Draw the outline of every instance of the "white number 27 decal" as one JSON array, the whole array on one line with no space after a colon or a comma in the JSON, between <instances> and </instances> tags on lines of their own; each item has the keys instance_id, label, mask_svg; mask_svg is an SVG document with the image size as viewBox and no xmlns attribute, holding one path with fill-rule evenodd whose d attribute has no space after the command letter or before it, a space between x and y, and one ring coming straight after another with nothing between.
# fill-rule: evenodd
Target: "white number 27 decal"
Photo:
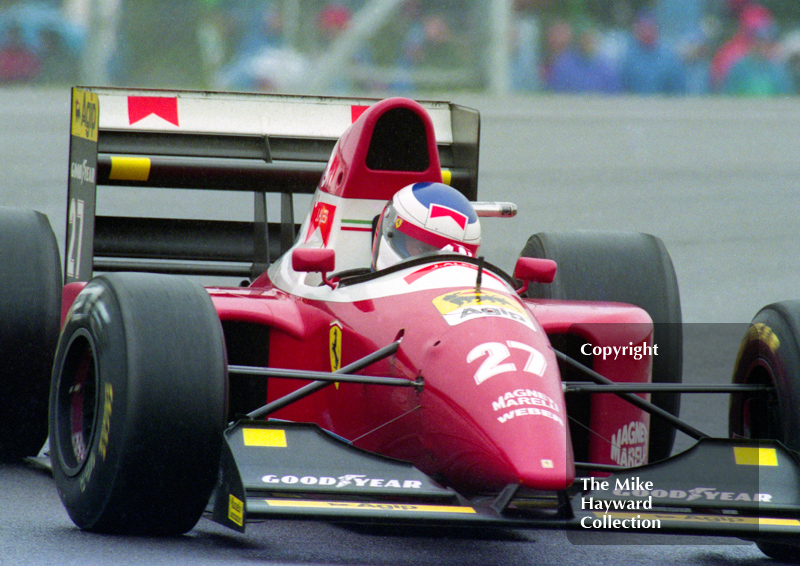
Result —
<instances>
[{"instance_id":1,"label":"white number 27 decal","mask_svg":"<svg viewBox=\"0 0 800 566\"><path fill-rule=\"evenodd\" d=\"M77 200L73 198L69 202L68 217L69 237L67 253L67 276L71 277L75 277L79 274L81 257L85 203L83 200Z\"/></svg>"},{"instance_id":2,"label":"white number 27 decal","mask_svg":"<svg viewBox=\"0 0 800 566\"><path fill-rule=\"evenodd\" d=\"M516 365L510 361L506 361L512 355L509 348L526 351L529 356L522 371L539 376L543 376L547 363L544 355L533 347L516 341L508 340L505 344L498 342L489 342L478 345L469 352L466 359L467 363L471 363L485 356L486 358L479 367L474 376L476 384L480 384L490 378L502 373L518 371Z\"/></svg>"}]
</instances>

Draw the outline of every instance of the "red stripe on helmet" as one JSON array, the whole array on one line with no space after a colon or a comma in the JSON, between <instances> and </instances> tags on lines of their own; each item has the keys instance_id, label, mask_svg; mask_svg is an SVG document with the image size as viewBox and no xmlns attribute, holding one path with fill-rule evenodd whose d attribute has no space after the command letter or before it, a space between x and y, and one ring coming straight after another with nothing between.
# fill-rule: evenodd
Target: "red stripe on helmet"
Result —
<instances>
[{"instance_id":1,"label":"red stripe on helmet","mask_svg":"<svg viewBox=\"0 0 800 566\"><path fill-rule=\"evenodd\" d=\"M431 204L429 214L430 218L448 217L453 219L457 223L460 228L465 230L468 223L468 217L462 213L450 208L436 204Z\"/></svg>"},{"instance_id":2,"label":"red stripe on helmet","mask_svg":"<svg viewBox=\"0 0 800 566\"><path fill-rule=\"evenodd\" d=\"M465 243L419 227L408 221L402 221L395 225L396 229L413 238L437 248L442 249L449 245L453 246L455 252L462 248L470 257L475 257L478 249L479 245Z\"/></svg>"}]
</instances>

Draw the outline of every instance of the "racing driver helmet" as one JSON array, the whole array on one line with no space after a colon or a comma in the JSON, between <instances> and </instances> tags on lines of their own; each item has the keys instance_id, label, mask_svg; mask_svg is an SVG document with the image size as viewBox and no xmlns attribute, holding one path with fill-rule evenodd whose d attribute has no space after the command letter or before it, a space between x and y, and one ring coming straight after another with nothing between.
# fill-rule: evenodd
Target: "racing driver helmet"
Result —
<instances>
[{"instance_id":1,"label":"racing driver helmet","mask_svg":"<svg viewBox=\"0 0 800 566\"><path fill-rule=\"evenodd\" d=\"M397 192L379 217L373 242L372 269L377 270L384 269L413 256L442 251L475 257L480 244L481 232L477 214L467 198L455 189L445 184L434 182L410 184Z\"/></svg>"}]
</instances>

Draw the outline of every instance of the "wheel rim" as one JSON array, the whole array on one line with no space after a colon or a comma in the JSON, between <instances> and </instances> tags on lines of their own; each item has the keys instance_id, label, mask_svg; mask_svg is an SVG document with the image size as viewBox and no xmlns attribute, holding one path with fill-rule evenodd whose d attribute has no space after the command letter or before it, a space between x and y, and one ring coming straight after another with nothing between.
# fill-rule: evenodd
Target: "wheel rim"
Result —
<instances>
[{"instance_id":1,"label":"wheel rim","mask_svg":"<svg viewBox=\"0 0 800 566\"><path fill-rule=\"evenodd\" d=\"M71 339L60 376L56 402L56 432L57 452L64 471L69 475L76 475L87 462L94 439L96 428L98 408L98 386L95 350L88 334L79 332Z\"/></svg>"}]
</instances>

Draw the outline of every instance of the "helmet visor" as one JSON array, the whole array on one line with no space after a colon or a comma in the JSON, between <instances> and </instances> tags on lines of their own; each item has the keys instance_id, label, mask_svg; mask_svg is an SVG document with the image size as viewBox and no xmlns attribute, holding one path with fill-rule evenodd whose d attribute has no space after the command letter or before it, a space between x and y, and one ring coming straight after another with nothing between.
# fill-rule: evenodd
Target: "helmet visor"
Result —
<instances>
[{"instance_id":1,"label":"helmet visor","mask_svg":"<svg viewBox=\"0 0 800 566\"><path fill-rule=\"evenodd\" d=\"M399 217L394 207L390 205L383 220L381 229L384 240L401 259L442 251L448 251L456 253L460 253L474 257L477 246L468 245L440 234L420 227Z\"/></svg>"}]
</instances>

